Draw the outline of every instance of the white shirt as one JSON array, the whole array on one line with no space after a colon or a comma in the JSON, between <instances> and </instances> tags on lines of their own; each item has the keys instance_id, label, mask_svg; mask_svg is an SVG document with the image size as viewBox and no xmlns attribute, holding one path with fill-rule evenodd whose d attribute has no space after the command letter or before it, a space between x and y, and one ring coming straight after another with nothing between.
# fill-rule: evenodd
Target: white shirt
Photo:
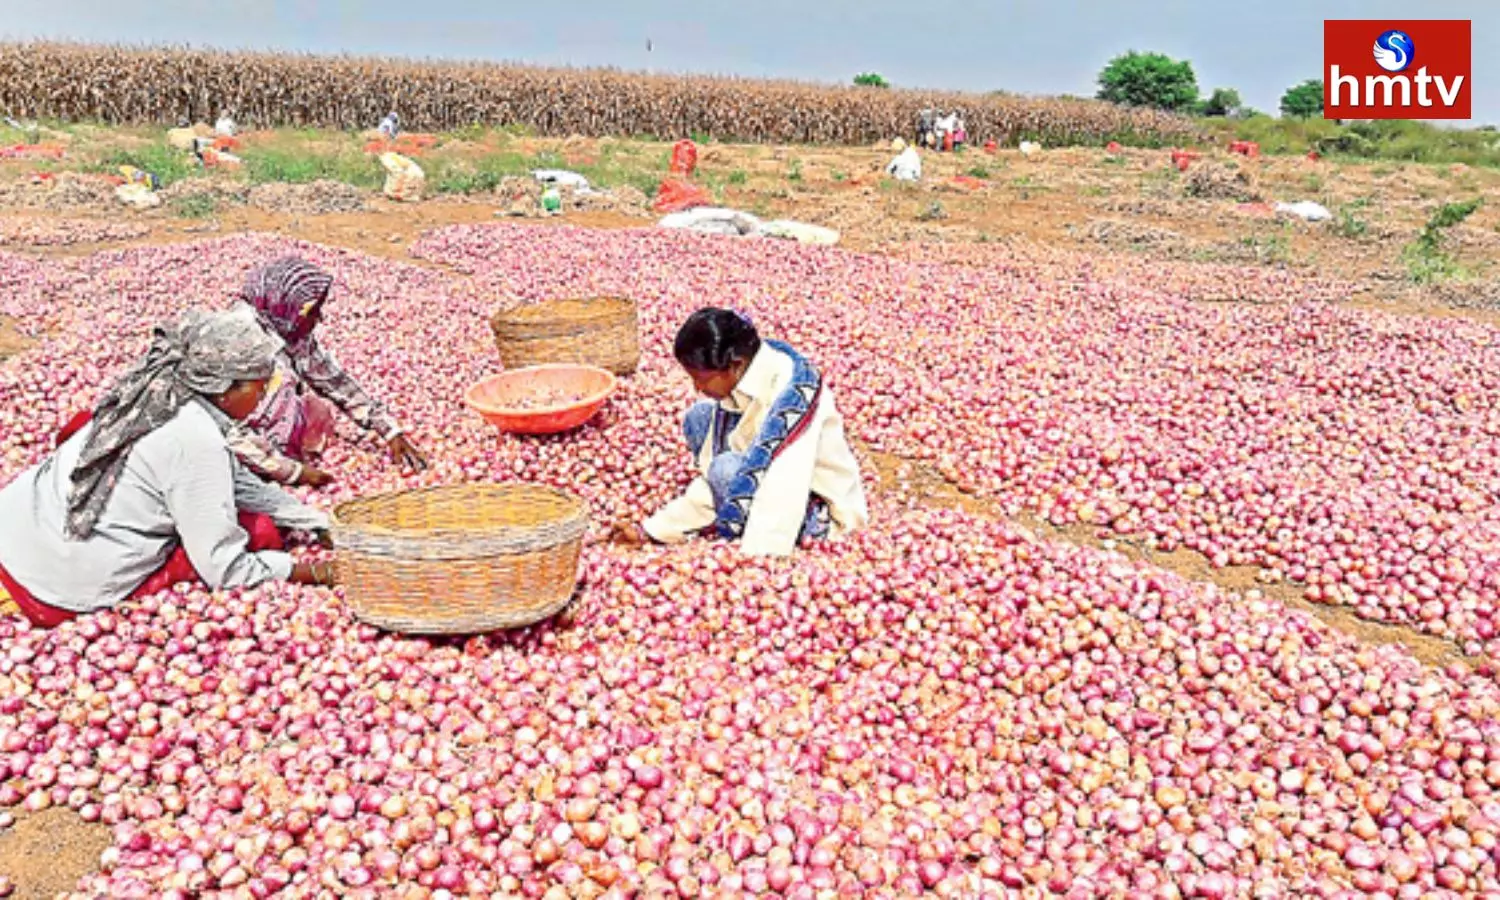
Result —
<instances>
[{"instance_id":1,"label":"white shirt","mask_svg":"<svg viewBox=\"0 0 1500 900\"><path fill-rule=\"evenodd\" d=\"M812 493L827 501L832 521L831 538L849 534L868 523L868 511L857 462L846 440L841 417L826 383L805 433L781 452L768 468L752 500L740 547L746 555L788 556L795 549ZM745 452L754 442L770 408L795 375L793 359L763 343L731 394L720 406L743 416L726 440L728 451ZM714 459L714 438L710 433L696 461L700 474L681 496L671 501L642 525L657 542L674 543L715 523L717 516L710 487L703 476Z\"/></svg>"},{"instance_id":2,"label":"white shirt","mask_svg":"<svg viewBox=\"0 0 1500 900\"><path fill-rule=\"evenodd\" d=\"M41 602L81 614L119 604L161 567L180 542L194 568L212 588L246 587L291 576L293 562L287 552L249 552L247 533L237 524L238 509L267 514L281 527L306 530L327 529L327 516L250 474L232 457L222 430L229 420L205 401L189 402L172 420L140 439L129 449L123 471L91 536L79 542L64 532L70 478L94 425L88 424L44 460L0 490L0 566Z\"/></svg>"}]
</instances>

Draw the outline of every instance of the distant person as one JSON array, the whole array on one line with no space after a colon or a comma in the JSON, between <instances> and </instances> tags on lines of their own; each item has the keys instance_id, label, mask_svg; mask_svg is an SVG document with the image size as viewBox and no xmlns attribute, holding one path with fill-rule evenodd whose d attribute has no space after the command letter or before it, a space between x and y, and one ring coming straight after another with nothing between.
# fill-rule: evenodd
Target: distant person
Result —
<instances>
[{"instance_id":1,"label":"distant person","mask_svg":"<svg viewBox=\"0 0 1500 900\"><path fill-rule=\"evenodd\" d=\"M696 403L686 414L683 431L699 475L685 492L642 523L617 526L615 540L629 544L678 542L713 525L721 537L739 540L746 555L788 556L801 540L818 540L853 533L869 521L858 464L848 444L834 400L815 367L785 343L762 340L751 320L733 311L709 308L696 312L679 328L673 352L699 392L712 399Z\"/></svg>"},{"instance_id":2,"label":"distant person","mask_svg":"<svg viewBox=\"0 0 1500 900\"><path fill-rule=\"evenodd\" d=\"M0 589L36 626L47 627L182 583L201 580L213 589L248 587L275 580L331 585L334 576L326 564L295 563L283 550L282 528L318 532L328 528L328 517L245 471L230 452L224 435L233 422L252 414L262 398L280 345L248 312L192 313L158 330L145 358L115 382L93 410L74 419L59 437L58 449L0 490Z\"/></svg>"},{"instance_id":3,"label":"distant person","mask_svg":"<svg viewBox=\"0 0 1500 900\"><path fill-rule=\"evenodd\" d=\"M392 111L380 123L378 130L383 138L388 141L396 138L400 130L399 121L399 117L396 112Z\"/></svg>"}]
</instances>

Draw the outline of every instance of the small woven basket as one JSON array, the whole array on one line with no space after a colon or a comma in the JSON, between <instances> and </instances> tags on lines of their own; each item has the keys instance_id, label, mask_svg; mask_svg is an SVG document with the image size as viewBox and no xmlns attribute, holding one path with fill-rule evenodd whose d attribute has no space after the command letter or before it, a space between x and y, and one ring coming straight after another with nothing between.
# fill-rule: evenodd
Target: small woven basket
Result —
<instances>
[{"instance_id":1,"label":"small woven basket","mask_svg":"<svg viewBox=\"0 0 1500 900\"><path fill-rule=\"evenodd\" d=\"M500 311L490 320L501 362L509 369L556 363L584 364L606 369L617 375L629 375L637 369L640 355L637 305L633 300L621 298L551 300Z\"/></svg>"},{"instance_id":2,"label":"small woven basket","mask_svg":"<svg viewBox=\"0 0 1500 900\"><path fill-rule=\"evenodd\" d=\"M335 508L331 532L336 551L335 566L348 603L358 619L388 630L416 634L472 634L532 624L554 615L567 605L577 584L582 539L588 523L586 504L567 493L543 485L471 483L397 492L350 501Z\"/></svg>"}]
</instances>

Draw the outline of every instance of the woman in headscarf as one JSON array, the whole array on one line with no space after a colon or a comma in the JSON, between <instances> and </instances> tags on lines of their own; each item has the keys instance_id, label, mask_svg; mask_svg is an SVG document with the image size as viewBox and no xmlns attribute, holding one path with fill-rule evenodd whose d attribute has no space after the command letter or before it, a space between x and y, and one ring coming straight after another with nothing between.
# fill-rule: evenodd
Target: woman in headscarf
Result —
<instances>
[{"instance_id":1,"label":"woman in headscarf","mask_svg":"<svg viewBox=\"0 0 1500 900\"><path fill-rule=\"evenodd\" d=\"M299 257L284 257L251 271L238 299L253 309L266 330L284 341L285 347L265 405L229 436L230 446L241 461L266 478L283 483L319 486L332 480L330 475L302 461L321 451L334 426L331 404L347 413L358 425L381 436L396 463L413 470L425 469L426 463L388 411L359 386L319 343L313 333L320 320L334 280L326 271Z\"/></svg>"},{"instance_id":2,"label":"woman in headscarf","mask_svg":"<svg viewBox=\"0 0 1500 900\"><path fill-rule=\"evenodd\" d=\"M816 367L788 344L762 339L748 317L730 310L707 308L691 315L675 337L674 354L700 393L711 399L695 404L685 415L683 432L698 473L685 492L643 522L617 525L615 539L626 544L674 543L711 528L724 538L739 540L745 555L788 556L800 542L843 536L864 527L869 517L858 465L845 436L841 416Z\"/></svg>"},{"instance_id":3,"label":"woman in headscarf","mask_svg":"<svg viewBox=\"0 0 1500 900\"><path fill-rule=\"evenodd\" d=\"M332 584L333 576L327 564L296 563L283 551L280 528L322 533L329 525L326 516L244 470L229 451L224 434L234 421L250 416L262 400L280 345L247 310L213 313L191 312L171 325L158 328L146 357L118 380L53 453L0 490L0 588L35 625L46 627L184 582L201 579L214 589L251 586L272 580Z\"/></svg>"}]
</instances>

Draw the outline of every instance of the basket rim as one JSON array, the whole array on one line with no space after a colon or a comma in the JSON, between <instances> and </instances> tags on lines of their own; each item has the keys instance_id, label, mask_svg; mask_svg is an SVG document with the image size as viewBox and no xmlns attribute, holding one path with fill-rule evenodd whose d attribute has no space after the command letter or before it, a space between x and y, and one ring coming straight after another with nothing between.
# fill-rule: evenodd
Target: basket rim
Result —
<instances>
[{"instance_id":1,"label":"basket rim","mask_svg":"<svg viewBox=\"0 0 1500 900\"><path fill-rule=\"evenodd\" d=\"M492 323L526 325L560 321L586 321L614 316L627 309L638 309L638 301L628 297L607 295L595 297L580 296L550 297L536 302L522 303L500 309L492 317ZM576 312L564 313L550 317L535 318L529 315L525 317L518 316L523 310L528 312L565 303L580 303L584 307Z\"/></svg>"},{"instance_id":2,"label":"basket rim","mask_svg":"<svg viewBox=\"0 0 1500 900\"><path fill-rule=\"evenodd\" d=\"M579 522L587 529L588 505L582 498L556 487L534 482L462 482L451 484L388 491L340 502L329 512L330 529L337 545L340 531L346 536L352 533L387 539L393 538L413 542L422 542L448 540L470 542L482 535L486 543L515 541L535 531L540 526L499 525L482 531L455 529L398 529L380 525L347 521L342 514L354 506L387 501L405 495L428 494L467 488L511 490L522 489L551 494L569 505L567 514L547 523L549 527L575 526ZM471 558L464 553L449 558Z\"/></svg>"},{"instance_id":3,"label":"basket rim","mask_svg":"<svg viewBox=\"0 0 1500 900\"><path fill-rule=\"evenodd\" d=\"M537 417L582 409L599 405L609 398L618 388L618 377L607 369L592 365L568 363L546 363L505 370L486 376L466 389L464 396L465 402L473 409L482 414L524 418ZM481 386L496 380L516 376L523 376L543 371L560 371L585 371L601 374L607 378L604 388L582 399L559 405L521 409L515 407L495 406L480 402L475 395Z\"/></svg>"}]
</instances>

